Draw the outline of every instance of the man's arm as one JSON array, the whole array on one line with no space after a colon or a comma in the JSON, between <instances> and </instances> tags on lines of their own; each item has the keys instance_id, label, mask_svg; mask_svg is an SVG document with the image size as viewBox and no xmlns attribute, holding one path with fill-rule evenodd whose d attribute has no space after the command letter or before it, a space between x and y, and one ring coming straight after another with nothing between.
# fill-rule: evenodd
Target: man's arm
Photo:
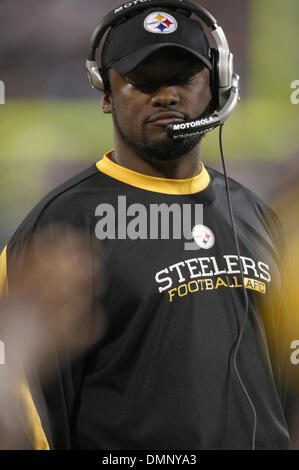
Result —
<instances>
[{"instance_id":1,"label":"man's arm","mask_svg":"<svg viewBox=\"0 0 299 470\"><path fill-rule=\"evenodd\" d=\"M49 450L49 445L38 413L31 394L25 375L17 379L18 384L18 389L16 393L16 405L21 411L20 422L15 424L16 426L21 425L33 449L38 450ZM7 267L7 262L6 257L7 247L5 247L0 257L0 297L3 299L8 296ZM1 316L0 324L1 330L5 329L3 314ZM9 403L1 403L0 409L7 410ZM8 364L4 367L13 368L15 366ZM7 309L9 304L7 304L1 308ZM14 396L13 390L11 390L10 397ZM11 370L13 376L16 372L15 370ZM8 397L5 393L3 397ZM0 421L1 419L1 411L0 413ZM0 396L3 395L0 391ZM13 442L10 443L13 447ZM1 368L5 366L0 365ZM0 447L2 447L1 442Z\"/></svg>"},{"instance_id":2,"label":"man's arm","mask_svg":"<svg viewBox=\"0 0 299 470\"><path fill-rule=\"evenodd\" d=\"M13 333L10 337L14 349L13 356L17 364L22 357L22 366L26 372L27 380L23 379L18 391L17 397L20 402L21 418L33 449L71 448L73 437L73 414L84 371L87 349L98 338L93 309L93 291L94 277L99 278L99 264L100 254L95 260L91 253L90 236L84 232L52 223L49 226L9 245L1 257L1 277L2 289L8 292L8 303L18 307L12 312L13 320Z\"/></svg>"},{"instance_id":3,"label":"man's arm","mask_svg":"<svg viewBox=\"0 0 299 470\"><path fill-rule=\"evenodd\" d=\"M291 240L286 238L285 231L280 221L276 215L271 209L267 211L266 221L269 232L273 238L274 256L278 267L279 275L273 279L273 288L271 293L271 297L267 303L261 305L261 309L266 332L274 375L291 438L293 445L298 438L298 423L295 427L294 413L299 403L299 381L298 366L292 362L292 351L291 346L294 340L299 339L298 290L296 283L298 270L296 260L298 256L293 250Z\"/></svg>"}]
</instances>

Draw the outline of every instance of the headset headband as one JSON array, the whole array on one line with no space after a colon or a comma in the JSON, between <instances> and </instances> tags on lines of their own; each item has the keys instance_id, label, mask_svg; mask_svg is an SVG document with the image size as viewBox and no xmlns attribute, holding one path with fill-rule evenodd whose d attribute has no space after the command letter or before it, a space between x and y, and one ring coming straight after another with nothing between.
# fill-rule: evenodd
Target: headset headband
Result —
<instances>
[{"instance_id":1,"label":"headset headband","mask_svg":"<svg viewBox=\"0 0 299 470\"><path fill-rule=\"evenodd\" d=\"M127 14L131 14L138 11L157 6L160 7L174 7L186 9L191 12L196 13L210 28L217 29L217 21L207 10L191 1L187 0L135 0L122 5L116 8L105 16L96 28L91 37L90 42L89 60L95 60L95 52L98 47L103 36L108 28L113 26L119 19L124 17Z\"/></svg>"}]
</instances>

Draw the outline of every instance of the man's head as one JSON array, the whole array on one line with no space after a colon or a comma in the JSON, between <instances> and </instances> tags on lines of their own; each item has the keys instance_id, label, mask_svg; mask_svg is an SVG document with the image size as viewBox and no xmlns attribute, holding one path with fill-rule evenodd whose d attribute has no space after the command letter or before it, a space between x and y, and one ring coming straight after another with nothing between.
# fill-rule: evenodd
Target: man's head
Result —
<instances>
[{"instance_id":1,"label":"man's head","mask_svg":"<svg viewBox=\"0 0 299 470\"><path fill-rule=\"evenodd\" d=\"M106 90L103 102L103 112L112 113L117 137L124 143L134 149L143 157L163 161L172 160L187 154L199 144L201 137L195 136L177 141L173 141L167 137L166 127L170 122L194 119L208 114L212 111L211 106L212 98L210 79L211 64L209 54L209 46L200 23L178 12L148 9L119 24L110 31L104 46L102 56L102 66L106 72Z\"/></svg>"}]
</instances>

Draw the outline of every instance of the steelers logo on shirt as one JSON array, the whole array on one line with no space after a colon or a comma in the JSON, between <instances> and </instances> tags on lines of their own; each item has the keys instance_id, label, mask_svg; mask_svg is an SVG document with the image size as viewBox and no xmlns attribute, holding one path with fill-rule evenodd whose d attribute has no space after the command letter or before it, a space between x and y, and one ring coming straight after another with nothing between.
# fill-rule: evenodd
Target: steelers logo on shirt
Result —
<instances>
[{"instance_id":1,"label":"steelers logo on shirt","mask_svg":"<svg viewBox=\"0 0 299 470\"><path fill-rule=\"evenodd\" d=\"M211 248L214 245L215 241L215 237L212 231L207 227L203 225L197 225L193 228L192 233L193 237L196 243L200 248L207 249Z\"/></svg>"},{"instance_id":2,"label":"steelers logo on shirt","mask_svg":"<svg viewBox=\"0 0 299 470\"><path fill-rule=\"evenodd\" d=\"M163 12L154 12L146 17L144 22L144 26L146 30L152 33L161 34L168 34L176 31L178 26L177 22L174 17L167 13Z\"/></svg>"}]
</instances>

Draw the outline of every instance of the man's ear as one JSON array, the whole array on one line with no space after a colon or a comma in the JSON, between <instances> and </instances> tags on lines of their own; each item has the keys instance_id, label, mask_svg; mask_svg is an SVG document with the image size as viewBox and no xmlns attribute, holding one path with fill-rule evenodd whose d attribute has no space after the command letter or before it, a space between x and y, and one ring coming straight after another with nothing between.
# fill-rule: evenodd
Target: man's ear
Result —
<instances>
[{"instance_id":1,"label":"man's ear","mask_svg":"<svg viewBox=\"0 0 299 470\"><path fill-rule=\"evenodd\" d=\"M112 112L112 99L111 94L109 91L105 91L104 94L104 96L102 100L102 110L104 114L111 114Z\"/></svg>"}]
</instances>

